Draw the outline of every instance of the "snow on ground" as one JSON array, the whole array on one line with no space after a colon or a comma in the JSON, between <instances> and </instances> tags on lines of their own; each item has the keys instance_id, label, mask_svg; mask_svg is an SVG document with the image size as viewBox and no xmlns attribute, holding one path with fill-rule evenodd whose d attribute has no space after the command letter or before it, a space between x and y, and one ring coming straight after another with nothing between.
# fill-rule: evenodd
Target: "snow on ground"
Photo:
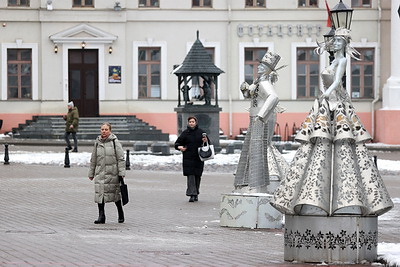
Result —
<instances>
[{"instance_id":1,"label":"snow on ground","mask_svg":"<svg viewBox=\"0 0 400 267\"><path fill-rule=\"evenodd\" d=\"M10 161L15 163L32 164L57 165L64 165L65 153L63 152L46 151L44 146L44 150L39 152L14 151L10 151L9 154ZM130 153L130 161L132 165L153 166L162 166L180 164L182 159L181 154L173 154L168 156L164 156L148 154L140 154ZM207 165L217 165L215 166L229 165L233 166L238 164L240 153L230 154L225 154L221 153L215 155L214 159L207 161ZM78 153L69 153L69 157L71 164L78 166L88 166L90 158L90 153L86 152L80 152ZM397 161L378 159L377 164L380 171L400 172L400 162ZM294 155L295 151L284 151L283 156L289 163ZM4 161L4 151L0 151L0 163Z\"/></svg>"}]
</instances>

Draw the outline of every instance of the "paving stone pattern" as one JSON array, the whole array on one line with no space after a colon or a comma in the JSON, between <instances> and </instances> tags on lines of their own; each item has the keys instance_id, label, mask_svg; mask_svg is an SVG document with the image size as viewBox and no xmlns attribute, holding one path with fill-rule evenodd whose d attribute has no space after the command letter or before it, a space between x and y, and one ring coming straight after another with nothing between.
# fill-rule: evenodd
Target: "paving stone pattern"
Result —
<instances>
[{"instance_id":1,"label":"paving stone pattern","mask_svg":"<svg viewBox=\"0 0 400 267\"><path fill-rule=\"evenodd\" d=\"M117 222L117 210L113 203L106 203L106 225L96 225L92 223L97 217L97 207L93 200L94 196L94 185L87 177L87 167L64 168L60 166L16 165L18 164L0 165L0 266L293 266L294 264L283 261L283 237L282 230L242 229L219 227L219 207L221 194L231 192L233 188L233 173L223 173L209 172L204 174L198 202L190 203L185 195L186 179L180 171L169 171L133 170L127 171L126 181L129 187L130 201L124 208L126 220L122 225ZM395 222L385 222L379 225L380 241L400 243L400 239L396 233L400 219ZM399 194L398 177L386 177L391 185L390 190ZM395 209L399 215L399 207Z\"/></svg>"}]
</instances>

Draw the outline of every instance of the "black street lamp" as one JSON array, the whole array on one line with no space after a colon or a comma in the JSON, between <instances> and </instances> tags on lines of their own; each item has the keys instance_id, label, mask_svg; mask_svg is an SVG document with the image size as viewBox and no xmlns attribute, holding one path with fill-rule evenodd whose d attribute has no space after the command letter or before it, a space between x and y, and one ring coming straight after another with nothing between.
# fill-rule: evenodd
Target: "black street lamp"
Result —
<instances>
[{"instance_id":1,"label":"black street lamp","mask_svg":"<svg viewBox=\"0 0 400 267\"><path fill-rule=\"evenodd\" d=\"M333 29L344 28L350 30L350 25L351 27L353 9L348 7L340 0L340 1L334 8L330 10L330 17Z\"/></svg>"},{"instance_id":2,"label":"black street lamp","mask_svg":"<svg viewBox=\"0 0 400 267\"><path fill-rule=\"evenodd\" d=\"M345 28L350 30L352 19L353 9L348 7L341 1L329 11L329 13L331 24L331 28L329 32L324 35L325 48L329 55L329 61L331 65L334 58L334 52L332 48L332 40L335 34L335 30L339 28ZM343 87L346 87L346 75L345 72L342 78Z\"/></svg>"},{"instance_id":3,"label":"black street lamp","mask_svg":"<svg viewBox=\"0 0 400 267\"><path fill-rule=\"evenodd\" d=\"M329 32L323 35L324 37L325 50L329 53L329 60L331 64L334 59L334 52L332 46L332 40L335 34L335 30L333 26L332 26Z\"/></svg>"}]
</instances>

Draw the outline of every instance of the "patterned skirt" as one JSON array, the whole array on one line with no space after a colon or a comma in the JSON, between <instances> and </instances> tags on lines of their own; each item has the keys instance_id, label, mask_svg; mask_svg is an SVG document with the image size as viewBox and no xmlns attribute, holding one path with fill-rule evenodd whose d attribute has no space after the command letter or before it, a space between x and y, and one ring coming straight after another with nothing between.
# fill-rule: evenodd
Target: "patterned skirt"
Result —
<instances>
[{"instance_id":1,"label":"patterned skirt","mask_svg":"<svg viewBox=\"0 0 400 267\"><path fill-rule=\"evenodd\" d=\"M237 169L235 175L235 179L234 184L236 189L247 187L250 188L258 188L267 186L270 182L270 179L273 175L274 179L281 180L289 166L281 154L271 143L272 136L274 123L264 123L259 120L255 120L255 116L251 116L248 131L245 137Z\"/></svg>"},{"instance_id":2,"label":"patterned skirt","mask_svg":"<svg viewBox=\"0 0 400 267\"><path fill-rule=\"evenodd\" d=\"M391 209L393 204L377 168L365 144L371 137L365 129L351 104L347 102L337 104L333 110L329 108L329 103L325 100L320 101L316 100L313 107L303 123L296 139L301 144L294 157L284 178L275 192L272 205L284 214L299 215L319 215L323 216L348 215L374 216L383 214Z\"/></svg>"}]
</instances>

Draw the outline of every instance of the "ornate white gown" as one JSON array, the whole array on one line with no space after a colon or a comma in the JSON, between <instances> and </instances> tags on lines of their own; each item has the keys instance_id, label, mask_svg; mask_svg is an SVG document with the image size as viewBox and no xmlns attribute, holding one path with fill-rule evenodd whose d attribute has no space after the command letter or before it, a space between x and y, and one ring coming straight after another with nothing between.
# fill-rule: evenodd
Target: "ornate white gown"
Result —
<instances>
[{"instance_id":1,"label":"ornate white gown","mask_svg":"<svg viewBox=\"0 0 400 267\"><path fill-rule=\"evenodd\" d=\"M284 214L297 215L319 215L323 216L348 215L375 216L383 214L392 208L393 204L378 170L371 157L365 144L372 138L362 124L354 109L345 89L342 87L335 90L327 100L315 100L314 105L302 125L295 139L302 144L297 151L286 175L275 192L272 205ZM325 88L332 84L334 77L333 71L326 70L321 74Z\"/></svg>"}]
</instances>

